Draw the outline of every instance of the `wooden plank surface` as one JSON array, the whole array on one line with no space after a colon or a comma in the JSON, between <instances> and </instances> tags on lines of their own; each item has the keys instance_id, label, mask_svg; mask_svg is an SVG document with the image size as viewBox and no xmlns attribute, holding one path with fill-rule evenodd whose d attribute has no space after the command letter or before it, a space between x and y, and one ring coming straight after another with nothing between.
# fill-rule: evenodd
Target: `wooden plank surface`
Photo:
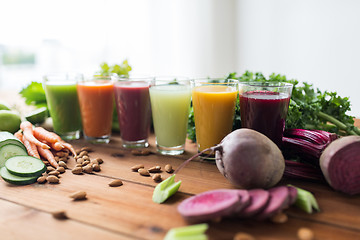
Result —
<instances>
[{"instance_id":1,"label":"wooden plank surface","mask_svg":"<svg viewBox=\"0 0 360 240\"><path fill-rule=\"evenodd\" d=\"M188 157L197 152L195 144L187 142L185 154L180 156L162 156L156 153L154 146L154 136L150 139L152 155L144 156L133 156L130 151L121 148L119 136L114 134L109 145L93 145L81 140L71 142L75 147L92 146L96 151L90 154L90 158L101 157L104 161L101 172L93 174L73 175L69 169L61 177L61 183L56 185L46 184L34 184L26 186L13 186L0 179L0 225L1 239L39 239L43 238L52 239L162 239L170 228L188 225L177 212L177 206L181 201L194 194L213 189L234 187L219 173L214 163L209 162L193 161L177 175L176 180L183 180L179 192L164 204L154 204L151 199L153 190L156 184L151 178L141 176L137 173L131 171L131 166L141 163L148 167L159 165L163 168L168 162L176 168ZM284 224L275 224L268 221L261 222L237 219L224 219L220 222L211 222L208 233L210 239L232 239L237 232L247 232L259 239L296 239L296 232L301 227L308 227L314 231L316 239L360 239L360 196L351 197L334 191L325 183L317 183L302 181L283 181L282 185L290 183L312 191L316 195L322 212L309 215L293 207L287 210L289 221ZM77 190L87 191L88 199L84 201L75 202L70 199L68 195ZM58 210L65 210L70 219L64 220L53 219L51 213ZM123 180L124 185L116 188L109 187L107 183L116 178ZM68 164L71 169L75 164L74 159L70 159ZM163 178L169 177L168 173L162 172Z\"/></svg>"}]
</instances>

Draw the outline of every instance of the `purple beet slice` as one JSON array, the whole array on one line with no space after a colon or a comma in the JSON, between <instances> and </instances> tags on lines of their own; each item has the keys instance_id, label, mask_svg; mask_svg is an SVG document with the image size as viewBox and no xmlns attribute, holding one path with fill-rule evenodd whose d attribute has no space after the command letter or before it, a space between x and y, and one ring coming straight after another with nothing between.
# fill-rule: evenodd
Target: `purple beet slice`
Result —
<instances>
[{"instance_id":1,"label":"purple beet slice","mask_svg":"<svg viewBox=\"0 0 360 240\"><path fill-rule=\"evenodd\" d=\"M192 223L205 222L210 220L224 217L232 215L241 203L239 194L237 191L226 189L219 189L205 192L191 197L185 200L179 204L178 209L179 213L188 221Z\"/></svg>"},{"instance_id":2,"label":"purple beet slice","mask_svg":"<svg viewBox=\"0 0 360 240\"><path fill-rule=\"evenodd\" d=\"M257 219L262 220L269 218L270 218L283 210L288 206L289 206L289 192L288 187L284 186L279 186L281 187L276 187L268 190L270 194L270 199L266 207L258 214L256 216Z\"/></svg>"},{"instance_id":3,"label":"purple beet slice","mask_svg":"<svg viewBox=\"0 0 360 240\"><path fill-rule=\"evenodd\" d=\"M296 199L297 199L297 195L298 193L296 188L291 186L287 186L289 194L289 201L288 205L290 206L295 203Z\"/></svg>"},{"instance_id":4,"label":"purple beet slice","mask_svg":"<svg viewBox=\"0 0 360 240\"><path fill-rule=\"evenodd\" d=\"M248 206L238 213L238 216L244 218L251 217L262 211L267 205L269 201L270 197L270 193L268 191L261 189L253 189L248 191L248 192L250 196L250 203Z\"/></svg>"},{"instance_id":5,"label":"purple beet slice","mask_svg":"<svg viewBox=\"0 0 360 240\"><path fill-rule=\"evenodd\" d=\"M240 212L245 208L249 206L251 202L251 198L249 192L250 191L244 190L235 190L239 195L240 199L239 201L238 208L236 209L234 214L236 215Z\"/></svg>"}]
</instances>

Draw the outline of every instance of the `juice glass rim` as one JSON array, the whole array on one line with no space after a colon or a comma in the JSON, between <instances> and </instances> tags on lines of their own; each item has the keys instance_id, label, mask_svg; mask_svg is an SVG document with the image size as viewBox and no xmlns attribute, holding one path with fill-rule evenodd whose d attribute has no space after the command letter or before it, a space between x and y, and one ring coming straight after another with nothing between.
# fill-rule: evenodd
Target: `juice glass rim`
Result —
<instances>
[{"instance_id":1,"label":"juice glass rim","mask_svg":"<svg viewBox=\"0 0 360 240\"><path fill-rule=\"evenodd\" d=\"M183 76L156 76L151 87L161 86L165 85L183 85L181 86L187 85L191 86L191 78Z\"/></svg>"},{"instance_id":2,"label":"juice glass rim","mask_svg":"<svg viewBox=\"0 0 360 240\"><path fill-rule=\"evenodd\" d=\"M293 86L293 84L285 82L280 82L274 81L276 82L270 81L239 81L239 86L244 85L244 86L257 87L277 88L292 88Z\"/></svg>"},{"instance_id":3,"label":"juice glass rim","mask_svg":"<svg viewBox=\"0 0 360 240\"><path fill-rule=\"evenodd\" d=\"M77 81L77 84L83 85L87 85L87 83L93 83L91 82L97 83L94 85L112 85L114 81L112 80L111 76L93 75L89 76L84 77L82 80ZM91 85L93 84L88 84Z\"/></svg>"},{"instance_id":4,"label":"juice glass rim","mask_svg":"<svg viewBox=\"0 0 360 240\"><path fill-rule=\"evenodd\" d=\"M230 86L234 86L236 87L239 83L239 81L235 79L216 78L195 78L197 79L192 79L191 82L193 87L202 86L213 85Z\"/></svg>"},{"instance_id":5,"label":"juice glass rim","mask_svg":"<svg viewBox=\"0 0 360 240\"><path fill-rule=\"evenodd\" d=\"M48 73L43 75L42 79L44 84L48 83L48 82L75 83L83 79L84 79L84 75L82 73L74 72L60 72L58 73Z\"/></svg>"}]
</instances>

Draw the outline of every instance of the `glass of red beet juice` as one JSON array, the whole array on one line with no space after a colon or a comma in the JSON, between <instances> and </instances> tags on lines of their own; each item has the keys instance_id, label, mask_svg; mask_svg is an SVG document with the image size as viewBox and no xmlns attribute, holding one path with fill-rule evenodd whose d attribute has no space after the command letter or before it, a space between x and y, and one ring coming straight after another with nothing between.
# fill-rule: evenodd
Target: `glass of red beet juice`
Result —
<instances>
[{"instance_id":1,"label":"glass of red beet juice","mask_svg":"<svg viewBox=\"0 0 360 240\"><path fill-rule=\"evenodd\" d=\"M289 83L262 81L264 82L239 82L239 89L240 105L241 123L242 127L255 130L265 135L280 147L282 142L283 133L285 128L285 122L288 110L293 85Z\"/></svg>"},{"instance_id":2,"label":"glass of red beet juice","mask_svg":"<svg viewBox=\"0 0 360 240\"><path fill-rule=\"evenodd\" d=\"M115 81L114 86L115 99L117 110L120 130L120 134L122 141L122 146L126 148L149 147L148 138L150 130L151 116L151 108L149 92L149 88L155 79L152 77L114 77Z\"/></svg>"}]
</instances>

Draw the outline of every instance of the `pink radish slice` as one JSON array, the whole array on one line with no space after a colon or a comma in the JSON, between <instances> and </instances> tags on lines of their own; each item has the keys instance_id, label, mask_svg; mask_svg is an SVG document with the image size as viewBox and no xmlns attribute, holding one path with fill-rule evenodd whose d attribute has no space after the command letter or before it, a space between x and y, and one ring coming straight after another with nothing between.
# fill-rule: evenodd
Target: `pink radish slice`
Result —
<instances>
[{"instance_id":1,"label":"pink radish slice","mask_svg":"<svg viewBox=\"0 0 360 240\"><path fill-rule=\"evenodd\" d=\"M234 190L239 194L240 198L240 202L238 206L238 209L235 210L235 215L236 215L240 212L245 208L249 206L251 202L251 198L249 192L250 191L244 190Z\"/></svg>"},{"instance_id":2,"label":"pink radish slice","mask_svg":"<svg viewBox=\"0 0 360 240\"><path fill-rule=\"evenodd\" d=\"M185 200L179 204L178 209L179 213L188 221L193 223L202 222L218 218L229 216L234 213L241 203L239 194L237 191L226 189L219 189L205 192L191 197Z\"/></svg>"},{"instance_id":3,"label":"pink radish slice","mask_svg":"<svg viewBox=\"0 0 360 240\"><path fill-rule=\"evenodd\" d=\"M248 206L238 213L238 216L245 218L253 216L260 212L266 207L268 203L270 198L270 194L268 191L261 189L253 189L248 191L250 196L250 203Z\"/></svg>"},{"instance_id":4,"label":"pink radish slice","mask_svg":"<svg viewBox=\"0 0 360 240\"><path fill-rule=\"evenodd\" d=\"M289 206L295 203L297 196L298 193L296 188L291 186L286 187L288 188L289 196L289 204L288 204Z\"/></svg>"},{"instance_id":5,"label":"pink radish slice","mask_svg":"<svg viewBox=\"0 0 360 240\"><path fill-rule=\"evenodd\" d=\"M289 192L288 187L284 186L279 186L281 187L276 187L268 190L270 194L270 199L267 206L256 216L256 219L263 220L271 217L285 209L289 204Z\"/></svg>"}]
</instances>

